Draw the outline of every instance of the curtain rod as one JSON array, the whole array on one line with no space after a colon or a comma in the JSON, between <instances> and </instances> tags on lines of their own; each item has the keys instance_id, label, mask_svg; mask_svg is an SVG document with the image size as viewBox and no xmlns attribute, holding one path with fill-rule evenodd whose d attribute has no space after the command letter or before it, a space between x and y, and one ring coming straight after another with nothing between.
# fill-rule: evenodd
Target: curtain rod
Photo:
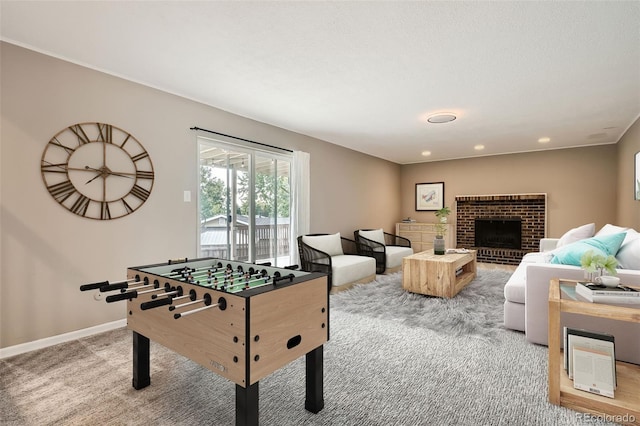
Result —
<instances>
[{"instance_id":1,"label":"curtain rod","mask_svg":"<svg viewBox=\"0 0 640 426\"><path fill-rule=\"evenodd\" d=\"M197 127L193 126L189 130L202 131L218 135L227 137L238 140L271 148L289 152L293 152L293 150L288 149L279 147L258 142L250 140L229 135L214 131Z\"/></svg>"}]
</instances>

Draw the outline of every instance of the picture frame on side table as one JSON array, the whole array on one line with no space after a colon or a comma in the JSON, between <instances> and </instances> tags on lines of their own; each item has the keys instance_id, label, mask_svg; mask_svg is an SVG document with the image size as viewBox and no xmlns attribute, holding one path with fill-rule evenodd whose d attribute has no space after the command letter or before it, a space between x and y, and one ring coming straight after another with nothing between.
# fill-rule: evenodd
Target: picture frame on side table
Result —
<instances>
[{"instance_id":1,"label":"picture frame on side table","mask_svg":"<svg viewBox=\"0 0 640 426\"><path fill-rule=\"evenodd\" d=\"M444 208L444 182L435 182L431 183L416 183L416 204L415 211L435 211Z\"/></svg>"}]
</instances>

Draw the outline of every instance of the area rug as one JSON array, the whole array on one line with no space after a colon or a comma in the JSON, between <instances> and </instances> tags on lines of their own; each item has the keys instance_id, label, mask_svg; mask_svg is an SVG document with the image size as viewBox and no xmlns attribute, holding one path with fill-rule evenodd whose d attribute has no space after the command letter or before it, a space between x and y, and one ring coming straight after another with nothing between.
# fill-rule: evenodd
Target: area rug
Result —
<instances>
[{"instance_id":1,"label":"area rug","mask_svg":"<svg viewBox=\"0 0 640 426\"><path fill-rule=\"evenodd\" d=\"M386 275L378 275L374 282L359 285L331 296L331 308L399 322L405 325L425 328L450 336L470 336L488 339L494 338L497 330L503 327L504 286L511 275L509 271L479 269L475 279L453 298L449 299L427 296L408 292L402 289L402 272Z\"/></svg>"}]
</instances>

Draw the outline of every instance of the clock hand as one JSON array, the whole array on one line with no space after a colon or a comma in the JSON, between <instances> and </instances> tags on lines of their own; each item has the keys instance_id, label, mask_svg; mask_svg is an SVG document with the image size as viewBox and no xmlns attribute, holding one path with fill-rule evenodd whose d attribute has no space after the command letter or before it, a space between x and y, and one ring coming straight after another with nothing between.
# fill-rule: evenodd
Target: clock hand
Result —
<instances>
[{"instance_id":1,"label":"clock hand","mask_svg":"<svg viewBox=\"0 0 640 426\"><path fill-rule=\"evenodd\" d=\"M69 169L66 163L55 164L45 160L43 160L43 162L50 166L59 168L63 170L69 170Z\"/></svg>"},{"instance_id":2,"label":"clock hand","mask_svg":"<svg viewBox=\"0 0 640 426\"><path fill-rule=\"evenodd\" d=\"M85 170L98 172L101 175L110 175L129 178L134 178L132 177L136 174L133 173L119 172L114 172L107 168L106 166L100 169L93 168L88 166L85 166Z\"/></svg>"},{"instance_id":3,"label":"clock hand","mask_svg":"<svg viewBox=\"0 0 640 426\"><path fill-rule=\"evenodd\" d=\"M99 177L103 176L102 175L102 173L97 174L95 177L94 177L86 182L85 184L88 184L93 181Z\"/></svg>"},{"instance_id":4,"label":"clock hand","mask_svg":"<svg viewBox=\"0 0 640 426\"><path fill-rule=\"evenodd\" d=\"M129 179L133 178L133 176L129 176L123 173L118 173L110 171L105 171L105 173L110 175L122 177L131 178ZM132 173L131 175L133 175Z\"/></svg>"},{"instance_id":5,"label":"clock hand","mask_svg":"<svg viewBox=\"0 0 640 426\"><path fill-rule=\"evenodd\" d=\"M88 166L85 166L84 169L88 171L92 171L97 172L97 175L92 178L86 182L85 181L85 185L90 183L99 177L103 176L103 171L98 169L92 168Z\"/></svg>"},{"instance_id":6,"label":"clock hand","mask_svg":"<svg viewBox=\"0 0 640 426\"><path fill-rule=\"evenodd\" d=\"M77 171L97 172L100 172L100 170L96 169L87 168L83 168L71 167L66 166L65 165L64 170Z\"/></svg>"}]
</instances>

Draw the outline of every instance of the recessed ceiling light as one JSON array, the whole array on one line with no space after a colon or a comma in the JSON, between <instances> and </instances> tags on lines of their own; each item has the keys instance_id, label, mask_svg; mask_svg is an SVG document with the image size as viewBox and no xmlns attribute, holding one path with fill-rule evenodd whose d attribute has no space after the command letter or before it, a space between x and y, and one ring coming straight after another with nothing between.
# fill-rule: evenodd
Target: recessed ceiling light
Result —
<instances>
[{"instance_id":1,"label":"recessed ceiling light","mask_svg":"<svg viewBox=\"0 0 640 426\"><path fill-rule=\"evenodd\" d=\"M420 154L422 154L422 156L430 156L431 154L431 152L429 151L424 151Z\"/></svg>"},{"instance_id":2,"label":"recessed ceiling light","mask_svg":"<svg viewBox=\"0 0 640 426\"><path fill-rule=\"evenodd\" d=\"M427 118L427 122L435 124L441 123L445 123L453 121L457 118L455 114L447 112L443 112L441 113L437 113L432 115Z\"/></svg>"},{"instance_id":3,"label":"recessed ceiling light","mask_svg":"<svg viewBox=\"0 0 640 426\"><path fill-rule=\"evenodd\" d=\"M475 150L482 150L486 147L484 145L480 144L476 145L474 147Z\"/></svg>"},{"instance_id":4,"label":"recessed ceiling light","mask_svg":"<svg viewBox=\"0 0 640 426\"><path fill-rule=\"evenodd\" d=\"M540 143L546 143L550 142L550 138L548 137L541 137L543 138L539 138L538 141Z\"/></svg>"}]
</instances>

